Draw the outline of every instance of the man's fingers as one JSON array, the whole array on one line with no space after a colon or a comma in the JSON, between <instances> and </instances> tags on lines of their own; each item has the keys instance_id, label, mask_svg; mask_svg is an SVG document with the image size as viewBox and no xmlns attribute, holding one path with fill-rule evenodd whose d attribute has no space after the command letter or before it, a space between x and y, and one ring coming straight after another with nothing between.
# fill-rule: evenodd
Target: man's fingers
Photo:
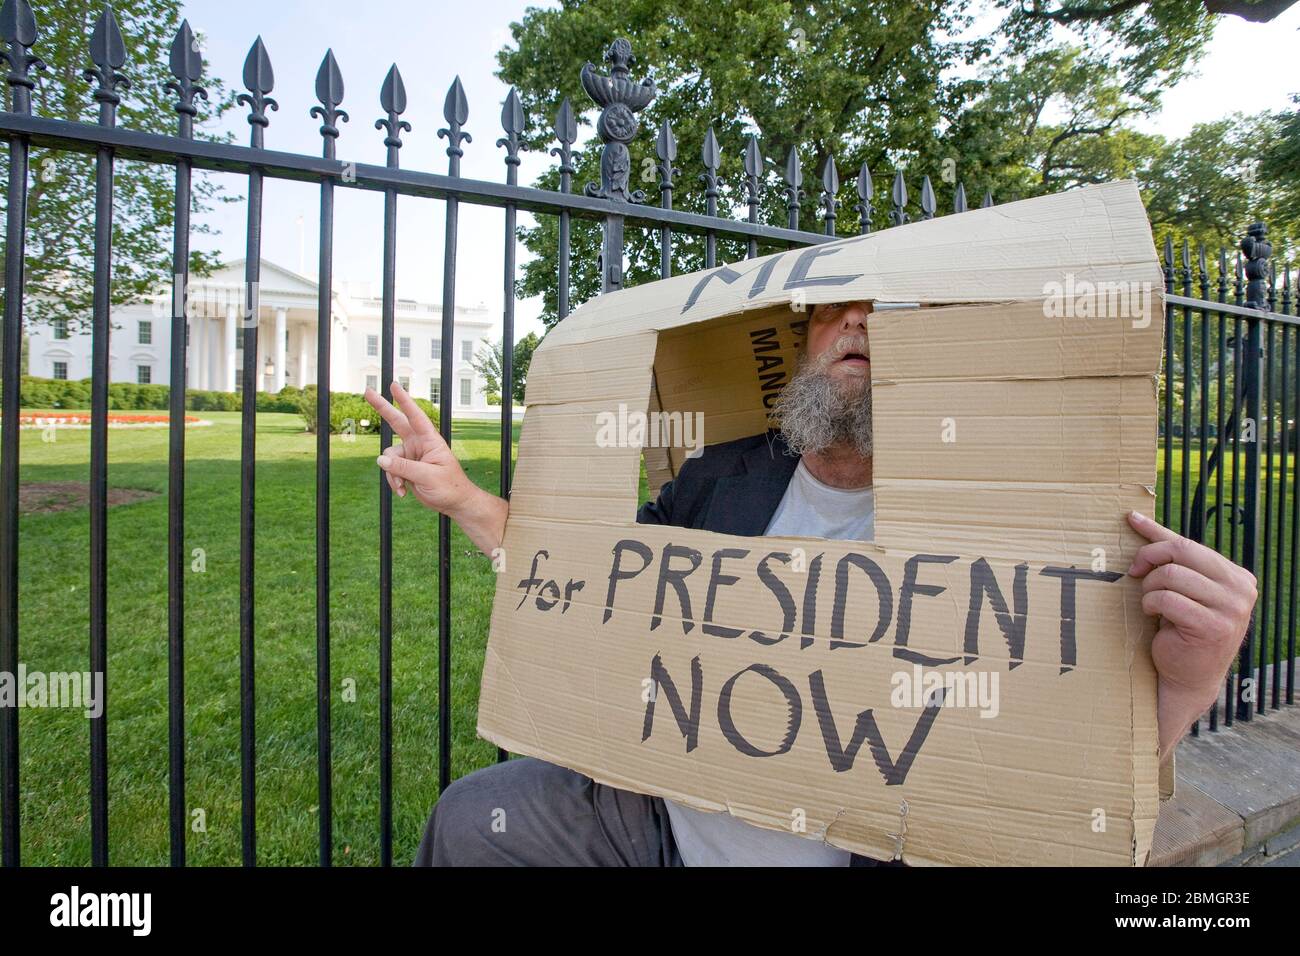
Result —
<instances>
[{"instance_id":1,"label":"man's fingers","mask_svg":"<svg viewBox=\"0 0 1300 956\"><path fill-rule=\"evenodd\" d=\"M425 437L432 437L436 436L441 440L438 430L425 413L398 382L392 382L391 391L405 415L415 433Z\"/></svg>"},{"instance_id":2,"label":"man's fingers","mask_svg":"<svg viewBox=\"0 0 1300 956\"><path fill-rule=\"evenodd\" d=\"M437 482L438 476L437 466L418 460L413 460L395 455L384 454L377 457L377 464L388 474L402 479L406 482L431 488Z\"/></svg>"},{"instance_id":3,"label":"man's fingers","mask_svg":"<svg viewBox=\"0 0 1300 956\"><path fill-rule=\"evenodd\" d=\"M400 496L404 496L404 486L401 478L384 471L384 475L392 491ZM384 449L381 454L391 457L405 457L405 448L402 444Z\"/></svg>"},{"instance_id":4,"label":"man's fingers","mask_svg":"<svg viewBox=\"0 0 1300 956\"><path fill-rule=\"evenodd\" d=\"M1153 542L1174 539L1180 537L1177 533L1166 528L1151 518L1135 510L1128 513L1128 521L1135 530L1149 541Z\"/></svg>"},{"instance_id":5,"label":"man's fingers","mask_svg":"<svg viewBox=\"0 0 1300 956\"><path fill-rule=\"evenodd\" d=\"M1143 577L1141 586L1144 594L1159 590L1169 590L1183 595L1205 606L1213 608L1227 608L1229 604L1229 594L1225 587L1192 568L1179 564L1162 564Z\"/></svg>"},{"instance_id":6,"label":"man's fingers","mask_svg":"<svg viewBox=\"0 0 1300 956\"><path fill-rule=\"evenodd\" d=\"M1136 553L1129 573L1136 577L1141 577L1157 567L1168 564L1178 564L1190 568L1211 579L1222 582L1232 575L1232 564L1210 549L1184 538L1176 538L1171 540L1163 540L1142 546Z\"/></svg>"},{"instance_id":7,"label":"man's fingers","mask_svg":"<svg viewBox=\"0 0 1300 956\"><path fill-rule=\"evenodd\" d=\"M385 399L382 395L372 388L367 387L362 395L389 424L395 433L404 439L410 437L413 432L412 427L405 414Z\"/></svg>"},{"instance_id":8,"label":"man's fingers","mask_svg":"<svg viewBox=\"0 0 1300 956\"><path fill-rule=\"evenodd\" d=\"M1209 608L1178 592L1163 589L1149 592L1142 596L1142 606L1145 613L1159 616L1185 634L1201 636L1214 635L1221 630L1221 619Z\"/></svg>"}]
</instances>

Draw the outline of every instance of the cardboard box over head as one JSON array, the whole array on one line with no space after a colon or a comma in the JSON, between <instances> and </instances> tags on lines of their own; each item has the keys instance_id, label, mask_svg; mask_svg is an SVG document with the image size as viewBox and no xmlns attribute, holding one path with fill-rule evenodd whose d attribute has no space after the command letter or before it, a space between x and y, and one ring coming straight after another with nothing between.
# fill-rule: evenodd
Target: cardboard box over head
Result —
<instances>
[{"instance_id":1,"label":"cardboard box over head","mask_svg":"<svg viewBox=\"0 0 1300 956\"><path fill-rule=\"evenodd\" d=\"M1157 385L1164 311L1159 263L1136 185L1122 181L955 215L718 267L609 294L587 303L546 335L533 360L480 697L479 734L503 747L572 768L609 785L655 795L877 857L915 864L1144 865L1158 809L1155 675L1148 650L1155 623L1140 610L1140 583L1124 574L1141 542L1124 520L1132 508L1150 514L1154 500ZM874 420L875 539L870 542L736 535L635 522L643 454L652 496L706 446L764 432L773 398L794 371L812 305L872 299L868 328Z\"/></svg>"}]
</instances>

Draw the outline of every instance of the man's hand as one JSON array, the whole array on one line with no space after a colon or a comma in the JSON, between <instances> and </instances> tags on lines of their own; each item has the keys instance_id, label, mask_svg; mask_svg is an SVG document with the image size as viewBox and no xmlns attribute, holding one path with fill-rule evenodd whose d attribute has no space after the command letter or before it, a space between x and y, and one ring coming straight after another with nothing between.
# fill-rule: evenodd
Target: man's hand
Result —
<instances>
[{"instance_id":1,"label":"man's hand","mask_svg":"<svg viewBox=\"0 0 1300 956\"><path fill-rule=\"evenodd\" d=\"M1255 576L1211 549L1172 532L1150 518L1133 511L1127 516L1131 526L1150 542L1139 549L1128 573L1142 580L1144 612L1159 616L1159 625L1150 650L1158 677L1159 758L1163 761L1188 729L1216 700L1250 622L1257 595Z\"/></svg>"},{"instance_id":2,"label":"man's hand","mask_svg":"<svg viewBox=\"0 0 1300 956\"><path fill-rule=\"evenodd\" d=\"M430 419L397 382L392 382L391 392L399 407L395 407L373 389L367 388L363 396L389 424L402 442L383 450L377 461L394 493L404 498L408 487L422 504L455 520L480 550L489 553L501 545L508 503L480 489L469 480L452 451Z\"/></svg>"}]
</instances>

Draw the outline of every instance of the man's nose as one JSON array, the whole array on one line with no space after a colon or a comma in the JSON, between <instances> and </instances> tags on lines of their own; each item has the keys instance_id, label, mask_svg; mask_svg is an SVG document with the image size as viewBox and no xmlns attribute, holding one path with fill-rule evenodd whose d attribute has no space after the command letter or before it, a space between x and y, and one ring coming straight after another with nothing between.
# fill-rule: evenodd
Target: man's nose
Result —
<instances>
[{"instance_id":1,"label":"man's nose","mask_svg":"<svg viewBox=\"0 0 1300 956\"><path fill-rule=\"evenodd\" d=\"M841 318L842 323L841 327L842 331L867 330L867 317L871 311L870 303L862 302L852 302L842 311Z\"/></svg>"}]
</instances>

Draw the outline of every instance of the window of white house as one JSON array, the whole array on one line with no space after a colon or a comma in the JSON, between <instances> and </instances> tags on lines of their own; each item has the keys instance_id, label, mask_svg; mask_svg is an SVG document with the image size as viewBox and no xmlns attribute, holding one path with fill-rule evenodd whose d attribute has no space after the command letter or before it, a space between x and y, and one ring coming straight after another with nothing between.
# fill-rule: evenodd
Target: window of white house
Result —
<instances>
[{"instance_id":1,"label":"window of white house","mask_svg":"<svg viewBox=\"0 0 1300 956\"><path fill-rule=\"evenodd\" d=\"M471 404L472 384L470 379L466 378L460 380L460 404L467 406Z\"/></svg>"},{"instance_id":2,"label":"window of white house","mask_svg":"<svg viewBox=\"0 0 1300 956\"><path fill-rule=\"evenodd\" d=\"M152 324L151 320L138 320L138 344L144 345L148 345L152 344Z\"/></svg>"},{"instance_id":3,"label":"window of white house","mask_svg":"<svg viewBox=\"0 0 1300 956\"><path fill-rule=\"evenodd\" d=\"M441 340L437 338L431 339L431 359L441 359Z\"/></svg>"},{"instance_id":4,"label":"window of white house","mask_svg":"<svg viewBox=\"0 0 1300 956\"><path fill-rule=\"evenodd\" d=\"M436 404L440 402L440 381L437 379L430 379L429 386L429 393L430 401Z\"/></svg>"},{"instance_id":5,"label":"window of white house","mask_svg":"<svg viewBox=\"0 0 1300 956\"><path fill-rule=\"evenodd\" d=\"M152 371L151 366L147 365L137 365L137 384L150 384Z\"/></svg>"},{"instance_id":6,"label":"window of white house","mask_svg":"<svg viewBox=\"0 0 1300 956\"><path fill-rule=\"evenodd\" d=\"M187 322L185 326L185 345L188 347L190 343L190 323Z\"/></svg>"},{"instance_id":7,"label":"window of white house","mask_svg":"<svg viewBox=\"0 0 1300 956\"><path fill-rule=\"evenodd\" d=\"M409 337L401 337L399 340L399 356L405 358L409 358L411 353L411 341Z\"/></svg>"},{"instance_id":8,"label":"window of white house","mask_svg":"<svg viewBox=\"0 0 1300 956\"><path fill-rule=\"evenodd\" d=\"M367 335L366 340L366 355L373 357L378 355L378 350L379 340L377 335Z\"/></svg>"},{"instance_id":9,"label":"window of white house","mask_svg":"<svg viewBox=\"0 0 1300 956\"><path fill-rule=\"evenodd\" d=\"M235 388L238 392L242 387L243 377L243 371L239 368L235 368Z\"/></svg>"},{"instance_id":10,"label":"window of white house","mask_svg":"<svg viewBox=\"0 0 1300 956\"><path fill-rule=\"evenodd\" d=\"M53 337L57 340L68 340L70 336L68 321L67 319L55 319L53 325Z\"/></svg>"},{"instance_id":11,"label":"window of white house","mask_svg":"<svg viewBox=\"0 0 1300 956\"><path fill-rule=\"evenodd\" d=\"M53 364L53 373L52 377L57 380L66 380L68 376L68 363L63 361L55 361Z\"/></svg>"},{"instance_id":12,"label":"window of white house","mask_svg":"<svg viewBox=\"0 0 1300 956\"><path fill-rule=\"evenodd\" d=\"M409 376L399 376L398 380L401 388L409 393L410 387L410 380Z\"/></svg>"},{"instance_id":13,"label":"window of white house","mask_svg":"<svg viewBox=\"0 0 1300 956\"><path fill-rule=\"evenodd\" d=\"M378 391L378 375L368 374L366 377L366 387Z\"/></svg>"},{"instance_id":14,"label":"window of white house","mask_svg":"<svg viewBox=\"0 0 1300 956\"><path fill-rule=\"evenodd\" d=\"M465 361L471 361L473 357L473 348L474 344L472 340L462 340L462 359Z\"/></svg>"},{"instance_id":15,"label":"window of white house","mask_svg":"<svg viewBox=\"0 0 1300 956\"><path fill-rule=\"evenodd\" d=\"M245 333L247 330L244 326L238 325L235 329L235 347L237 351L243 350Z\"/></svg>"},{"instance_id":16,"label":"window of white house","mask_svg":"<svg viewBox=\"0 0 1300 956\"><path fill-rule=\"evenodd\" d=\"M284 344L285 350L287 353L289 349L290 339L289 330L286 326L284 338Z\"/></svg>"}]
</instances>

